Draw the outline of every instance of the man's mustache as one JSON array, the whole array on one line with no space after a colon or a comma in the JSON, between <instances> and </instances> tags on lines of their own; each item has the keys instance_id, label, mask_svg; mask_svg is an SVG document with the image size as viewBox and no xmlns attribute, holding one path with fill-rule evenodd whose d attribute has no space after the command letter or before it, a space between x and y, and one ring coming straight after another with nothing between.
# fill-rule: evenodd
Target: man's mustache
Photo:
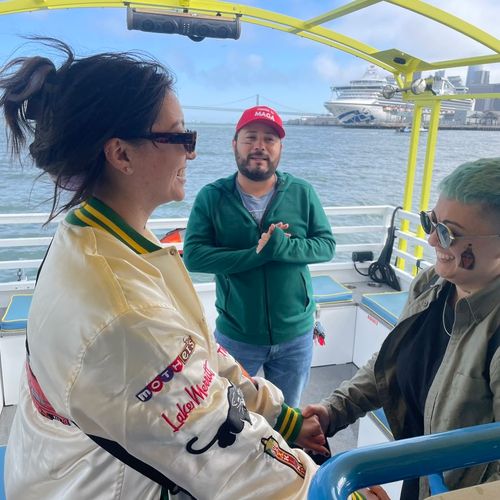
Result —
<instances>
[{"instance_id":1,"label":"man's mustache","mask_svg":"<svg viewBox=\"0 0 500 500\"><path fill-rule=\"evenodd\" d=\"M261 153L255 153L247 156L247 160L255 159L256 160L260 159L269 160L269 156L265 154Z\"/></svg>"}]
</instances>

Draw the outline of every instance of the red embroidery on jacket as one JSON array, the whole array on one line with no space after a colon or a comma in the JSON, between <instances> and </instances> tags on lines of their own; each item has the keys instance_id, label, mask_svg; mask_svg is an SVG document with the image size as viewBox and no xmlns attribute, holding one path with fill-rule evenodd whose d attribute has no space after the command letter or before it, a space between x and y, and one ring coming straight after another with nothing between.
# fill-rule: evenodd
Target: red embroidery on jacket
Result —
<instances>
[{"instance_id":1,"label":"red embroidery on jacket","mask_svg":"<svg viewBox=\"0 0 500 500\"><path fill-rule=\"evenodd\" d=\"M58 414L47 399L31 369L28 361L26 361L26 369L30 394L33 403L37 411L43 416L52 420L56 420L65 425L71 425L71 421L65 417Z\"/></svg>"},{"instance_id":2,"label":"red embroidery on jacket","mask_svg":"<svg viewBox=\"0 0 500 500\"><path fill-rule=\"evenodd\" d=\"M172 422L168 417L166 413L162 413L161 416L173 430L173 432L178 432L184 425L193 410L200 405L207 397L209 393L209 389L215 376L215 372L208 367L208 362L204 361L204 373L201 384L192 385L191 387L184 387L184 391L188 394L189 398L188 402L178 402L176 405L178 411L175 418L175 422Z\"/></svg>"}]
</instances>

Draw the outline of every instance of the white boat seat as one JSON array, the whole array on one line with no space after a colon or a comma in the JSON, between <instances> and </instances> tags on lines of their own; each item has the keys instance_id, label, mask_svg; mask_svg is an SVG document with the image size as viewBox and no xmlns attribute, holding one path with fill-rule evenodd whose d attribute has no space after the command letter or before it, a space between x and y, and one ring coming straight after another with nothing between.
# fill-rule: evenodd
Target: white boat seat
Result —
<instances>
[{"instance_id":1,"label":"white boat seat","mask_svg":"<svg viewBox=\"0 0 500 500\"><path fill-rule=\"evenodd\" d=\"M404 291L402 292L390 292L368 293L362 295L361 304L370 311L390 325L391 327L395 326L407 300L408 292ZM388 439L392 440L393 438L386 416L382 408L369 412L369 415L375 424Z\"/></svg>"},{"instance_id":2,"label":"white boat seat","mask_svg":"<svg viewBox=\"0 0 500 500\"><path fill-rule=\"evenodd\" d=\"M26 357L25 337L26 333L28 315L31 304L32 294L16 294L11 297L7 308L1 319L0 326L0 391L1 395L0 400L0 406L6 406L15 405L18 401L19 385Z\"/></svg>"},{"instance_id":3,"label":"white boat seat","mask_svg":"<svg viewBox=\"0 0 500 500\"><path fill-rule=\"evenodd\" d=\"M330 304L346 302L353 302L353 292L329 276L325 275L320 276L312 276L312 282L314 299L317 304Z\"/></svg>"}]
</instances>

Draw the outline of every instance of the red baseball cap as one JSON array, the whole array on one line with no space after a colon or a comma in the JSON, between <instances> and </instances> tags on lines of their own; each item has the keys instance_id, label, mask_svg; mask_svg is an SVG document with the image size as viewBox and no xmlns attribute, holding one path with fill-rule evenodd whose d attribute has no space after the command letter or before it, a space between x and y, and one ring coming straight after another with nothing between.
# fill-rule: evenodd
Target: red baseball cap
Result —
<instances>
[{"instance_id":1,"label":"red baseball cap","mask_svg":"<svg viewBox=\"0 0 500 500\"><path fill-rule=\"evenodd\" d=\"M244 111L236 126L236 132L238 132L244 127L253 122L260 122L268 125L275 129L281 139L285 136L285 132L282 120L275 110L266 106L255 106Z\"/></svg>"}]
</instances>

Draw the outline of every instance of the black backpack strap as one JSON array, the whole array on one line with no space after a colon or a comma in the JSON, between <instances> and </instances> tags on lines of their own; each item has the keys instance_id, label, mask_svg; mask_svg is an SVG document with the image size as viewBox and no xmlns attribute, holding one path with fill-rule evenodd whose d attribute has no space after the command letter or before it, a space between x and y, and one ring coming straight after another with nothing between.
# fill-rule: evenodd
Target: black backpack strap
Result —
<instances>
[{"instance_id":1,"label":"black backpack strap","mask_svg":"<svg viewBox=\"0 0 500 500\"><path fill-rule=\"evenodd\" d=\"M117 459L126 465L147 477L152 481L162 486L162 492L161 499L168 498L165 494L165 490L172 494L177 494L181 492L188 495L190 498L195 499L189 492L180 487L156 469L138 459L138 458L130 454L121 446L117 443L113 441L93 435L87 434L90 439Z\"/></svg>"}]
</instances>

